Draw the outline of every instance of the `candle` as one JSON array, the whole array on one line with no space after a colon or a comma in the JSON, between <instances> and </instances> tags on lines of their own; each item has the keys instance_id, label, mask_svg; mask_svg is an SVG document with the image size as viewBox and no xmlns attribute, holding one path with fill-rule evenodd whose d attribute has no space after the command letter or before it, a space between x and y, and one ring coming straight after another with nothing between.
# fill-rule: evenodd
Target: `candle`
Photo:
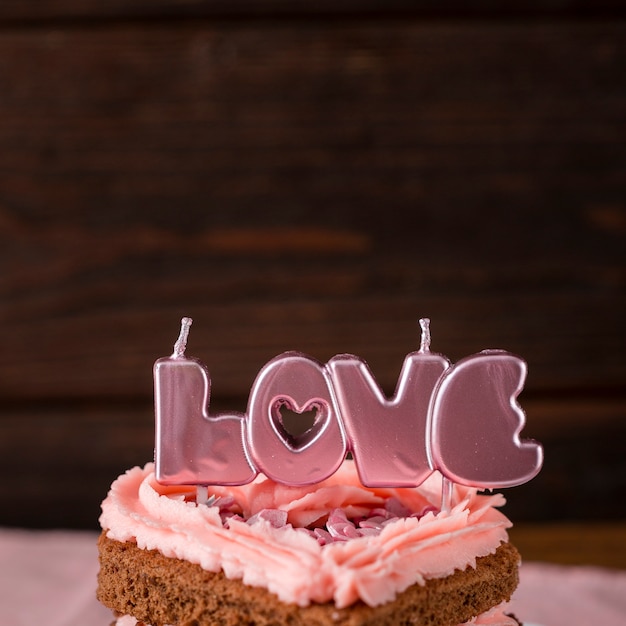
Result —
<instances>
[{"instance_id":1,"label":"candle","mask_svg":"<svg viewBox=\"0 0 626 626\"><path fill-rule=\"evenodd\" d=\"M339 468L347 453L347 445L327 368L308 356L295 352L289 352L275 358L263 367L254 383L248 405L248 427L250 450L259 468L264 474L277 481L297 485L315 484L327 478ZM313 409L316 413L314 424L304 435L297 439L290 437L283 427L280 410L284 406L300 414Z\"/></svg>"},{"instance_id":2,"label":"candle","mask_svg":"<svg viewBox=\"0 0 626 626\"><path fill-rule=\"evenodd\" d=\"M191 320L183 317L180 334L171 356L154 363L156 436L155 455L157 480L165 484L212 485L233 485L249 483L260 471L277 482L293 486L319 483L332 475L351 451L362 483L369 487L411 487L419 485L436 469L444 476L444 507L452 482L480 488L507 487L524 483L537 474L543 462L543 450L537 442L518 438L526 419L517 399L526 377L525 361L505 351L486 351L466 358L451 366L447 358L430 352L429 320L421 319L422 335L420 350L406 355L393 397L386 398L365 361L353 355L336 355L325 365L299 352L287 352L269 361L258 373L250 392L247 413L209 414L210 374L199 360L184 356ZM294 438L284 427L281 410L286 407L298 413L314 410L314 424L302 435Z\"/></svg>"},{"instance_id":3,"label":"candle","mask_svg":"<svg viewBox=\"0 0 626 626\"><path fill-rule=\"evenodd\" d=\"M433 391L442 374L449 367L449 362L445 357L430 352L429 319L421 319L422 333L420 351L407 354L405 358L394 395L391 399L386 398L365 362L351 354L334 357L328 364L331 372L342 416L361 482L367 487L413 487L422 483L433 470L429 463L426 434L428 409Z\"/></svg>"},{"instance_id":4,"label":"candle","mask_svg":"<svg viewBox=\"0 0 626 626\"><path fill-rule=\"evenodd\" d=\"M180 484L201 485L218 484L229 485L244 484L255 478L256 470L250 461L245 440L245 415L236 413L210 416L208 412L210 393L210 376L204 365L196 359L187 358L184 353L192 319L183 317L179 338L170 357L157 360L154 366L156 432L155 449L156 479L165 484Z\"/></svg>"},{"instance_id":5,"label":"candle","mask_svg":"<svg viewBox=\"0 0 626 626\"><path fill-rule=\"evenodd\" d=\"M457 483L482 488L500 488L514 486L529 481L540 471L543 460L543 448L532 440L520 441L519 434L525 423L525 414L516 400L523 387L527 370L526 363L520 358L506 351L490 350L464 358L442 375L435 393L429 416L429 446L431 465L449 479Z\"/></svg>"}]
</instances>

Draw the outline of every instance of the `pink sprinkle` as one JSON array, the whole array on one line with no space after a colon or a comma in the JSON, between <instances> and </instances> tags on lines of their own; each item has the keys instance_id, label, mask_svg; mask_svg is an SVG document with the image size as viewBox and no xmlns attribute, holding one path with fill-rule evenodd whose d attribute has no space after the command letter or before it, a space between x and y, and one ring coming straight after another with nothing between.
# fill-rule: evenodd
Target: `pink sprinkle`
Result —
<instances>
[{"instance_id":1,"label":"pink sprinkle","mask_svg":"<svg viewBox=\"0 0 626 626\"><path fill-rule=\"evenodd\" d=\"M437 513L438 509L432 506L428 506L418 513L411 512L396 498L389 498L384 506L371 509L366 516L360 516L353 519L348 519L345 510L338 508L334 509L330 512L325 528L295 528L317 540L318 544L322 546L338 542L342 542L361 537L369 537L378 535L385 527L401 518L413 517L420 518L429 513ZM223 525L227 528L231 520L244 521L248 524L252 525L262 520L270 523L273 528L281 528L289 525L287 512L276 509L263 509L245 520L241 517L237 503L234 498L228 496L220 497L212 496L207 503L210 506L218 506Z\"/></svg>"},{"instance_id":2,"label":"pink sprinkle","mask_svg":"<svg viewBox=\"0 0 626 626\"><path fill-rule=\"evenodd\" d=\"M220 510L226 510L232 508L236 504L236 500L231 496L222 496L215 499L213 506L216 506L220 508Z\"/></svg>"},{"instance_id":3,"label":"pink sprinkle","mask_svg":"<svg viewBox=\"0 0 626 626\"><path fill-rule=\"evenodd\" d=\"M320 528L316 528L313 530L313 534L317 540L320 545L324 545L333 543L334 541L333 537L331 536L329 532L324 529Z\"/></svg>"},{"instance_id":4,"label":"pink sprinkle","mask_svg":"<svg viewBox=\"0 0 626 626\"><path fill-rule=\"evenodd\" d=\"M251 525L261 520L268 521L273 528L279 528L284 527L287 523L287 519L288 515L286 511L275 509L263 509L249 518L246 522Z\"/></svg>"},{"instance_id":5,"label":"pink sprinkle","mask_svg":"<svg viewBox=\"0 0 626 626\"><path fill-rule=\"evenodd\" d=\"M352 538L358 538L360 535L353 522L347 519L345 512L340 509L334 509L330 515L326 525L329 532L334 539L339 540L346 540Z\"/></svg>"},{"instance_id":6,"label":"pink sprinkle","mask_svg":"<svg viewBox=\"0 0 626 626\"><path fill-rule=\"evenodd\" d=\"M431 505L426 507L419 513L420 514L414 513L410 516L419 518L423 517L429 513L433 513L436 514L440 512L438 508Z\"/></svg>"},{"instance_id":7,"label":"pink sprinkle","mask_svg":"<svg viewBox=\"0 0 626 626\"><path fill-rule=\"evenodd\" d=\"M364 519L359 524L360 529L361 528L376 529L380 530L385 522L391 519L395 519L387 516L384 517L379 515Z\"/></svg>"},{"instance_id":8,"label":"pink sprinkle","mask_svg":"<svg viewBox=\"0 0 626 626\"><path fill-rule=\"evenodd\" d=\"M404 505L396 498L392 497L387 500L385 504L385 509L391 516L396 517L409 517L413 512Z\"/></svg>"},{"instance_id":9,"label":"pink sprinkle","mask_svg":"<svg viewBox=\"0 0 626 626\"><path fill-rule=\"evenodd\" d=\"M245 521L240 515L230 512L220 513L221 520L224 527L228 528L231 520L240 521L242 522Z\"/></svg>"}]
</instances>

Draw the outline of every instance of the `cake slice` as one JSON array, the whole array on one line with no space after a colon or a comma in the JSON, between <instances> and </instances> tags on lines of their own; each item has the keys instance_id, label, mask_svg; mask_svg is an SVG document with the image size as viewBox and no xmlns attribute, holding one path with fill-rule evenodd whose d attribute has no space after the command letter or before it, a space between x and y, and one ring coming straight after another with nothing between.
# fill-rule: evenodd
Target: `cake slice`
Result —
<instances>
[{"instance_id":1,"label":"cake slice","mask_svg":"<svg viewBox=\"0 0 626 626\"><path fill-rule=\"evenodd\" d=\"M406 625L455 626L466 623L510 626L519 623L506 615L505 605L518 584L519 552L507 541L510 522L499 509L505 502L500 494L483 494L472 488L453 485L450 502L441 510L442 477L436 472L417 488L366 488L361 484L352 461L346 460L338 472L323 482L307 487L282 486L261 475L250 484L233 487L211 487L206 501L197 501L196 487L166 487L155 480L153 464L130 470L115 481L102 506L97 598L120 618L120 626L139 624L154 626L397 626Z\"/></svg>"}]
</instances>

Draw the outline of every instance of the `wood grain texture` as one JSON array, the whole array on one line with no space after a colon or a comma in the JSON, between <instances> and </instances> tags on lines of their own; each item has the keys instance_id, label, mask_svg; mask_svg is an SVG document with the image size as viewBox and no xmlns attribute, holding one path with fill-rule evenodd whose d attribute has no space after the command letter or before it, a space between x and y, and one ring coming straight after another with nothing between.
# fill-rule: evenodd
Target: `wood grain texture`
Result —
<instances>
[{"instance_id":1,"label":"wood grain texture","mask_svg":"<svg viewBox=\"0 0 626 626\"><path fill-rule=\"evenodd\" d=\"M453 19L355 15L330 18L318 2L316 20L283 14L188 17L220 5L162 3L162 14L141 17L144 5L58 2L1 4L0 33L0 322L4 330L0 375L2 476L0 524L91 526L108 483L126 467L150 459L152 447L152 362L170 352L183 314L195 318L188 350L210 366L215 405L243 410L254 375L267 360L286 349L302 350L323 361L342 351L365 357L386 392L392 394L404 354L419 347L418 317L432 318L433 348L455 360L485 348L506 348L527 358L530 373L523 399L539 409L528 410L528 433L547 442L546 470L532 484L510 492L510 510L526 519L624 517L623 506L609 495L624 487L623 431L626 214L626 21L598 13L593 20L574 19L583 3L563 3L549 19L514 20L496 12ZM580 509L575 492L581 485L592 507Z\"/></svg>"},{"instance_id":2,"label":"wood grain texture","mask_svg":"<svg viewBox=\"0 0 626 626\"><path fill-rule=\"evenodd\" d=\"M228 17L238 19L289 17L373 17L377 19L392 16L433 17L441 19L476 18L492 18L496 16L510 18L529 17L571 17L624 16L624 6L620 0L531 0L503 3L496 0L475 0L470 3L459 0L240 0L234 2L226 0L162 0L158 2L151 0L4 0L0 5L0 21L27 24L44 20L145 19L195 19L205 17Z\"/></svg>"},{"instance_id":3,"label":"wood grain texture","mask_svg":"<svg viewBox=\"0 0 626 626\"><path fill-rule=\"evenodd\" d=\"M523 556L524 562L540 561L565 565L588 565L626 570L626 526L623 522L605 523L577 523L529 524L516 525L510 532L511 539Z\"/></svg>"},{"instance_id":4,"label":"wood grain texture","mask_svg":"<svg viewBox=\"0 0 626 626\"><path fill-rule=\"evenodd\" d=\"M145 364L168 348L181 313L197 317L192 347L212 364L228 395L240 394L260 364L286 346L312 351L322 360L335 351L354 351L373 361L386 385L392 384L401 357L416 336L415 319L430 314L438 348L456 358L484 346L499 346L523 353L533 365L530 384L539 387L613 386L624 380L623 340L624 144L624 93L616 79L625 59L622 24L520 26L484 24L436 27L397 23L385 26L331 27L325 25L161 27L7 34L0 39L0 86L3 90L0 171L3 275L0 284L5 307L1 320L12 328L5 347L14 358L0 366L2 394L102 396L135 394ZM34 376L21 375L26 362Z\"/></svg>"}]
</instances>

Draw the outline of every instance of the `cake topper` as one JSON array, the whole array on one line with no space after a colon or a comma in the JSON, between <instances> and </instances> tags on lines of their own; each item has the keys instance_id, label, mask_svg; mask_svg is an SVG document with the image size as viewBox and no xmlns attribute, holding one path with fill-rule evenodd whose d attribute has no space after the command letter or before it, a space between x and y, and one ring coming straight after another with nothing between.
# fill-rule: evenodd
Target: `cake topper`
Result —
<instances>
[{"instance_id":1,"label":"cake topper","mask_svg":"<svg viewBox=\"0 0 626 626\"><path fill-rule=\"evenodd\" d=\"M502 350L489 350L467 357L452 365L445 356L430 352L430 320L422 318L420 349L406 355L393 397L386 397L364 360L349 354L336 355L326 365L300 352L284 352L261 368L252 386L246 413L210 414L210 375L202 362L184 355L192 319L182 318L180 334L170 357L158 359L154 366L156 435L155 446L156 480L164 484L207 485L235 485L249 483L260 472L279 483L290 485L307 485L321 482L336 472L349 451L352 455L361 481L365 487L417 487L436 469L444 476L444 504L453 482L478 488L501 488L523 484L539 473L543 460L542 446L533 440L521 440L519 435L525 423L525 414L516 401L526 378L526 364L521 358ZM282 412L285 407L299 414L311 410L316 414L312 425L303 435L293 436L284 428Z\"/></svg>"}]
</instances>

